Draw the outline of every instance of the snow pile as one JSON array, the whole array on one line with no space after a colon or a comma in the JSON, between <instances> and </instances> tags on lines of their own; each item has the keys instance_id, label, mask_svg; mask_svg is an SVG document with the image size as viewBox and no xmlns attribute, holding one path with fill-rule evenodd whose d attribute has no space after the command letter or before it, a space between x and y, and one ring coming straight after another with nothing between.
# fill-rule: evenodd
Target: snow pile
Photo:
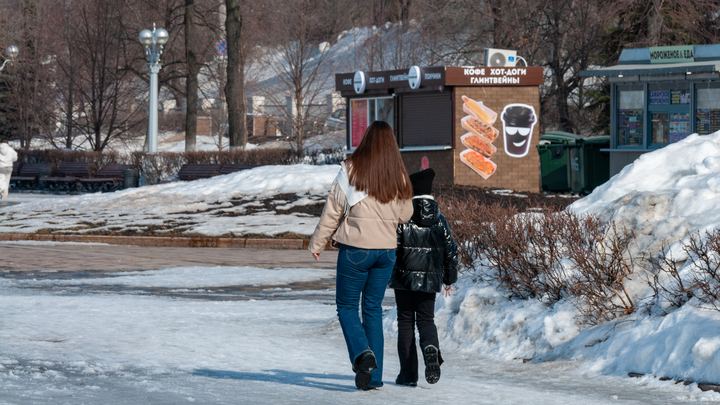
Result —
<instances>
[{"instance_id":1,"label":"snow pile","mask_svg":"<svg viewBox=\"0 0 720 405\"><path fill-rule=\"evenodd\" d=\"M570 208L579 213L592 213L599 216L603 221L614 219L634 230L641 251L658 252L663 242L672 243L695 231L711 230L720 227L720 159L720 132L705 136L692 135L682 141L642 156L588 196L572 204Z\"/></svg>"},{"instance_id":2,"label":"snow pile","mask_svg":"<svg viewBox=\"0 0 720 405\"><path fill-rule=\"evenodd\" d=\"M265 166L221 176L189 182L179 182L129 189L112 193L89 194L67 198L46 199L41 201L16 205L0 210L0 232L34 233L40 229L75 231L131 230L149 226L181 227L186 233L196 233L213 236L231 233L238 235L251 233L272 235L285 232L291 232L308 235L312 233L316 224L316 218L303 214L291 214L279 215L267 212L260 212L250 215L243 215L247 209L258 205L257 199L270 198L277 194L290 193L303 197L292 204L299 205L323 202L339 169L337 165L316 166L306 165L286 166ZM80 227L89 223L94 225L88 228Z\"/></svg>"},{"instance_id":3,"label":"snow pile","mask_svg":"<svg viewBox=\"0 0 720 405\"><path fill-rule=\"evenodd\" d=\"M600 325L583 329L575 323L578 311L568 302L562 301L550 308L535 300L512 300L492 286L480 286L465 274L459 283L459 292L448 298L438 296L436 317L443 347L501 360L531 359L541 362L559 360L581 360L581 371L621 375L633 372L700 382L720 383L720 312L705 308L695 299L665 316L653 315L641 310L634 314ZM574 203L570 208L578 213L591 213L599 216L603 221L614 220L635 231L639 252L656 255L664 244L669 245L675 258L684 261L681 245L688 233L720 228L720 132L707 136L693 135L680 142L644 155L590 195ZM632 295L639 301L653 294L637 273L628 284ZM385 324L386 333L393 335L396 327L388 318ZM689 261L681 264L681 275L693 270Z\"/></svg>"}]
</instances>

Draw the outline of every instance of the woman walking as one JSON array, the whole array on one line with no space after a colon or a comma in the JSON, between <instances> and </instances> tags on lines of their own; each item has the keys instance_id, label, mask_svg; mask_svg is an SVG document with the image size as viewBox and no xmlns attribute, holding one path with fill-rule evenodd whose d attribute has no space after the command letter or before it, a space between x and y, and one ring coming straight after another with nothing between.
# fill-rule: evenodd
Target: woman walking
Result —
<instances>
[{"instance_id":1,"label":"woman walking","mask_svg":"<svg viewBox=\"0 0 720 405\"><path fill-rule=\"evenodd\" d=\"M397 242L397 225L408 221L413 213L411 184L400 155L392 128L385 122L375 121L368 127L360 144L342 167L334 182L321 217L309 245L309 249L317 260L331 237L339 246L336 285L336 302L339 321L345 338L357 388L365 390L382 387L383 349L384 345L381 304L395 261ZM362 321L359 315L359 303L362 298Z\"/></svg>"},{"instance_id":2,"label":"woman walking","mask_svg":"<svg viewBox=\"0 0 720 405\"><path fill-rule=\"evenodd\" d=\"M13 164L17 159L17 153L9 146L7 138L0 140L0 196L3 200L7 197L13 168Z\"/></svg>"}]
</instances>

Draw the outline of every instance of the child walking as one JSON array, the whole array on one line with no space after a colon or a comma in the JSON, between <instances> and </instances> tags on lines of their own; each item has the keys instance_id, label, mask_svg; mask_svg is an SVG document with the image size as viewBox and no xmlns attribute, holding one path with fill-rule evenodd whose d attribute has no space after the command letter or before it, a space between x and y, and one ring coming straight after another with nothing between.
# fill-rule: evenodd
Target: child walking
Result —
<instances>
[{"instance_id":1,"label":"child walking","mask_svg":"<svg viewBox=\"0 0 720 405\"><path fill-rule=\"evenodd\" d=\"M415 339L415 325L417 325L425 367L425 379L430 384L438 383L440 376L440 366L443 362L439 347L439 341L436 327L434 323L434 310L436 294L445 288L445 294L449 295L451 285L457 281L457 246L453 239L449 225L439 209L431 194L435 173L432 168L409 175L413 189L413 216L409 222L399 225L397 229L398 243L396 255L397 259L388 286L394 289L397 304L398 342L397 346L401 369L395 381L398 385L417 386L418 376L418 358Z\"/></svg>"}]
</instances>

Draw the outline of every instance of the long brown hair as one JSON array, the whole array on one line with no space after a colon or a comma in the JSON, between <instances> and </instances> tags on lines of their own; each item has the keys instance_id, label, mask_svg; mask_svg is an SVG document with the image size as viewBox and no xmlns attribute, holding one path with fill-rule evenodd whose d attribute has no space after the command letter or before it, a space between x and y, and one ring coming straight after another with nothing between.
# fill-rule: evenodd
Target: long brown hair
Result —
<instances>
[{"instance_id":1,"label":"long brown hair","mask_svg":"<svg viewBox=\"0 0 720 405\"><path fill-rule=\"evenodd\" d=\"M413 194L411 183L401 157L393 131L388 123L381 121L374 121L367 129L360 144L348 159L349 178L350 184L358 190L366 193L382 203L387 203L398 198L405 200L411 199Z\"/></svg>"}]
</instances>

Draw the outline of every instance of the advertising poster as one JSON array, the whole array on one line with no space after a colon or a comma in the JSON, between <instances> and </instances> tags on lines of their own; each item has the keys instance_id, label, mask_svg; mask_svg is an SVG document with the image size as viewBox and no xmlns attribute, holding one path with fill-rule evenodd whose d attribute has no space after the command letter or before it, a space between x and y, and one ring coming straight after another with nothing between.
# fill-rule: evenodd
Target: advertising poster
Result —
<instances>
[{"instance_id":1,"label":"advertising poster","mask_svg":"<svg viewBox=\"0 0 720 405\"><path fill-rule=\"evenodd\" d=\"M469 115L461 119L461 126L469 132L460 138L463 145L468 148L460 153L460 160L483 178L487 179L497 170L497 164L490 159L497 151L497 147L492 143L499 137L499 130L493 126L497 122L498 114L484 105L482 101L477 101L463 95L463 111ZM525 104L512 103L505 106L500 116L503 127L503 144L505 152L512 158L521 158L527 155L531 145L533 129L538 120L533 107Z\"/></svg>"},{"instance_id":2,"label":"advertising poster","mask_svg":"<svg viewBox=\"0 0 720 405\"><path fill-rule=\"evenodd\" d=\"M669 127L669 143L674 143L679 141L689 136L690 132L690 113L680 114L670 114Z\"/></svg>"},{"instance_id":3,"label":"advertising poster","mask_svg":"<svg viewBox=\"0 0 720 405\"><path fill-rule=\"evenodd\" d=\"M688 90L674 90L672 91L671 92L671 104L689 104L690 102L690 91Z\"/></svg>"},{"instance_id":4,"label":"advertising poster","mask_svg":"<svg viewBox=\"0 0 720 405\"><path fill-rule=\"evenodd\" d=\"M501 115L501 119L503 123L503 128L506 153L512 157L521 158L527 155L530 147L533 129L537 121L536 115L533 107L525 104L510 104L505 106Z\"/></svg>"},{"instance_id":5,"label":"advertising poster","mask_svg":"<svg viewBox=\"0 0 720 405\"><path fill-rule=\"evenodd\" d=\"M496 153L497 149L493 144L500 132L493 125L497 118L497 113L487 107L480 101L476 101L466 96L461 96L464 102L463 107L463 111L469 115L461 119L461 126L469 132L461 137L461 142L468 148L460 153L460 160L472 170L485 179L487 179L497 170L497 165L489 159Z\"/></svg>"},{"instance_id":6,"label":"advertising poster","mask_svg":"<svg viewBox=\"0 0 720 405\"><path fill-rule=\"evenodd\" d=\"M355 148L359 145L368 126L368 99L360 99L358 100L351 100L351 147Z\"/></svg>"},{"instance_id":7,"label":"advertising poster","mask_svg":"<svg viewBox=\"0 0 720 405\"><path fill-rule=\"evenodd\" d=\"M663 91L649 91L649 103L653 105L665 105L670 103L670 90L665 90Z\"/></svg>"},{"instance_id":8,"label":"advertising poster","mask_svg":"<svg viewBox=\"0 0 720 405\"><path fill-rule=\"evenodd\" d=\"M696 114L696 129L697 133L701 135L705 135L713 133L720 130L720 109L697 109Z\"/></svg>"},{"instance_id":9,"label":"advertising poster","mask_svg":"<svg viewBox=\"0 0 720 405\"><path fill-rule=\"evenodd\" d=\"M625 109L619 109L617 119L619 144L625 146L642 146L643 128L643 110Z\"/></svg>"}]
</instances>

